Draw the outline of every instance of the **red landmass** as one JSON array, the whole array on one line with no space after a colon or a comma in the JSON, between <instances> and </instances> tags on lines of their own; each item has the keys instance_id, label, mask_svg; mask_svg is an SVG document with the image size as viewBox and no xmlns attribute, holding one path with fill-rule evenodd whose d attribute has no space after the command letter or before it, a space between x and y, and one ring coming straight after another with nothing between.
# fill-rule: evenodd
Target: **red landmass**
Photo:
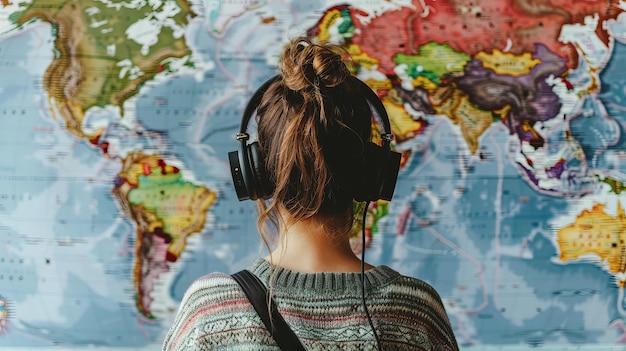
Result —
<instances>
[{"instance_id":1,"label":"red landmass","mask_svg":"<svg viewBox=\"0 0 626 351\"><path fill-rule=\"evenodd\" d=\"M510 52L517 54L534 51L536 42L540 42L559 55L568 59L568 68L575 68L578 63L578 55L574 47L569 44L562 44L558 39L562 26L567 24L584 23L584 17L597 14L601 22L610 18L615 18L623 11L613 4L611 0L586 1L582 0L452 0L444 2L435 0L423 0L429 10L424 11L418 1L414 1L417 11L406 8L388 12L374 18L368 23L362 23L356 15L360 10L350 9L355 26L358 30L352 39L353 43L359 45L361 49L380 60L380 69L387 74L393 74L394 63L391 58L398 53L418 54L418 48L429 42L448 43L454 50L472 55L482 51L490 52L493 48L506 49L511 40ZM600 23L596 31L597 35L606 45L609 41L609 35Z\"/></svg>"},{"instance_id":2,"label":"red landmass","mask_svg":"<svg viewBox=\"0 0 626 351\"><path fill-rule=\"evenodd\" d=\"M381 16L373 19L369 24L365 25L357 18L361 14L360 10L351 8L350 13L356 29L362 32L353 36L352 42L360 46L361 50L365 52L379 60L379 70L390 77L395 74L393 70L396 64L392 59L398 53L409 52L407 47L410 38L407 23L414 13L407 9L388 12Z\"/></svg>"},{"instance_id":3,"label":"red landmass","mask_svg":"<svg viewBox=\"0 0 626 351\"><path fill-rule=\"evenodd\" d=\"M90 143L95 146L98 145L99 142L101 137L101 133L99 133L97 134L91 138L89 140Z\"/></svg>"}]
</instances>

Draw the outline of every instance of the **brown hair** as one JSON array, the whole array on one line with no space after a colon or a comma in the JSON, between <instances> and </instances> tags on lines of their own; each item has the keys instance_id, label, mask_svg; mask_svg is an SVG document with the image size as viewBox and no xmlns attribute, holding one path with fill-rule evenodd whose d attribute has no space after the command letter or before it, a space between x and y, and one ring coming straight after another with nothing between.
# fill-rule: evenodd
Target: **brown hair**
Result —
<instances>
[{"instance_id":1,"label":"brown hair","mask_svg":"<svg viewBox=\"0 0 626 351\"><path fill-rule=\"evenodd\" d=\"M305 38L297 38L289 43L283 51L279 64L280 79L268 87L257 109L258 140L261 154L265 162L268 178L275 186L272 198L267 202L259 201L259 229L262 233L268 219L279 229L278 210L286 210L290 215L290 221L295 222L318 214L331 215L347 215L346 221L351 225L354 188L360 173L364 171L364 145L371 137L371 112L365 97L359 94L359 88L350 77L350 72L344 61L349 55L339 46L316 44Z\"/></svg>"}]
</instances>

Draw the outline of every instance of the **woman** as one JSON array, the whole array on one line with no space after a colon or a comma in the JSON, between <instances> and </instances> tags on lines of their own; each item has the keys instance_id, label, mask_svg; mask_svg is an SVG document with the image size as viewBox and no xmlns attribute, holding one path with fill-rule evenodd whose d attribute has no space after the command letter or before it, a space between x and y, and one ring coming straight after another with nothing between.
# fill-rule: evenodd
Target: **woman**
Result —
<instances>
[{"instance_id":1,"label":"woman","mask_svg":"<svg viewBox=\"0 0 626 351\"><path fill-rule=\"evenodd\" d=\"M403 276L388 267L365 264L353 253L349 238L353 222L353 200L369 200L367 176L373 166L368 158L372 135L371 109L360 82L353 78L338 47L316 44L301 38L291 42L282 53L278 76L271 80L256 95L259 100L251 105L257 112L258 136L258 171L267 179L261 181L259 194L254 190L242 197L239 192L242 185L235 181L240 198L259 198L259 231L268 248L273 227L279 235L267 257L258 259L249 268L269 289L279 311L305 347L310 350L458 350L457 344L440 298L433 288L423 281ZM174 323L165 339L164 350L278 350L276 343L231 275L214 273L196 280L186 293ZM247 140L245 116L242 131L238 136ZM366 298L366 314L362 305L363 291ZM232 172L240 172L238 165ZM249 151L240 149L240 155Z\"/></svg>"}]
</instances>

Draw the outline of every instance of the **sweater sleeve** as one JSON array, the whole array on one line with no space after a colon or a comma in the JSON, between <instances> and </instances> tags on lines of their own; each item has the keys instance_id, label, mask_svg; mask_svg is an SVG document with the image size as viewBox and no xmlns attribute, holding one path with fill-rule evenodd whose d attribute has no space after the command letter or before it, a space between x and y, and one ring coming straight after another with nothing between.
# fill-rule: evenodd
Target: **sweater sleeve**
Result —
<instances>
[{"instance_id":1,"label":"sweater sleeve","mask_svg":"<svg viewBox=\"0 0 626 351\"><path fill-rule=\"evenodd\" d=\"M424 282L421 282L422 286L419 288L429 297L422 300L427 301L430 305L429 309L432 314L431 318L433 323L432 330L437 335L433 335L433 342L432 349L436 351L458 351L459 349L450 321L441 298L437 291L431 286Z\"/></svg>"},{"instance_id":2,"label":"sweater sleeve","mask_svg":"<svg viewBox=\"0 0 626 351\"><path fill-rule=\"evenodd\" d=\"M204 324L213 322L214 319L218 319L220 314L229 301L236 301L238 297L236 294L238 291L232 278L226 274L218 273L213 273L200 278L193 282L184 295L173 323L165 337L162 350L165 351L193 351L201 349L202 340L206 334L202 327Z\"/></svg>"},{"instance_id":3,"label":"sweater sleeve","mask_svg":"<svg viewBox=\"0 0 626 351\"><path fill-rule=\"evenodd\" d=\"M173 323L164 340L162 351L242 350L255 349L262 350L276 350L276 345L272 337L263 326L262 321L237 283L230 275L219 273L213 273L197 280L189 287L183 298Z\"/></svg>"},{"instance_id":4,"label":"sweater sleeve","mask_svg":"<svg viewBox=\"0 0 626 351\"><path fill-rule=\"evenodd\" d=\"M432 291L433 297L436 302L440 317L438 319L440 320L443 340L446 342L442 345L436 345L433 350L448 351L458 351L459 349L454 333L443 303L438 293L433 288Z\"/></svg>"},{"instance_id":5,"label":"sweater sleeve","mask_svg":"<svg viewBox=\"0 0 626 351\"><path fill-rule=\"evenodd\" d=\"M386 332L393 342L399 342L394 347L400 347L401 343L415 347L437 351L455 351L459 350L453 330L442 300L436 290L426 282L411 277L401 276L394 285L389 287L385 297L380 306L374 307L381 309L379 314L388 316L382 326L388 325Z\"/></svg>"},{"instance_id":6,"label":"sweater sleeve","mask_svg":"<svg viewBox=\"0 0 626 351\"><path fill-rule=\"evenodd\" d=\"M173 323L167 333L164 342L162 349L164 351L173 351L185 349L188 350L197 350L193 347L188 347L194 339L193 332L193 323L188 323L193 319L194 311L202 294L202 289L210 288L211 277L210 275L198 279L186 290Z\"/></svg>"}]
</instances>

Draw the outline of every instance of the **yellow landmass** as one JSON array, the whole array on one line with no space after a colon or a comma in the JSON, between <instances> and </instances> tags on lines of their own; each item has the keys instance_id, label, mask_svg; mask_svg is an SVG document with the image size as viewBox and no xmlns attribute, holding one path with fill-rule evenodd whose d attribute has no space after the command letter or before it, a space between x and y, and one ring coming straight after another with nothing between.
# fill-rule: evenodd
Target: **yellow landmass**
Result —
<instances>
[{"instance_id":1,"label":"yellow landmass","mask_svg":"<svg viewBox=\"0 0 626 351\"><path fill-rule=\"evenodd\" d=\"M524 133L528 133L532 134L533 138L536 139L540 138L540 137L536 130L530 124L528 120L524 120L521 125L521 128Z\"/></svg>"},{"instance_id":2,"label":"yellow landmass","mask_svg":"<svg viewBox=\"0 0 626 351\"><path fill-rule=\"evenodd\" d=\"M154 232L156 228L161 227L171 236L172 240L168 250L178 256L184 249L187 236L200 231L205 223L206 213L218 196L204 186L170 187L168 189L166 202L154 199L140 204L133 204L128 201L131 192L136 191L140 176L146 176L146 172L159 175L164 169L166 174L173 172L173 167L167 165L161 166L160 162L163 162L160 156L134 152L122 160L122 169L117 175L127 181L117 188L134 213L133 218L143 218L143 232ZM144 195L156 197L161 196L155 192L154 194L149 193ZM137 211L142 211L143 216L136 216ZM174 174L175 177L180 177L180 174Z\"/></svg>"},{"instance_id":3,"label":"yellow landmass","mask_svg":"<svg viewBox=\"0 0 626 351\"><path fill-rule=\"evenodd\" d=\"M122 160L122 169L117 175L125 179L125 183L117 187L117 191L129 207L128 211L133 212L141 211L144 215L143 231L152 232L158 227L166 228L167 233L172 236L172 242L169 251L178 255L183 251L187 236L199 231L204 225L205 216L208 209L216 199L216 194L203 186L194 186L192 191L182 191L178 193L167 193L171 201L164 203L159 203L159 208L147 208L143 205L133 205L128 203L129 193L139 185L139 176L146 175L146 167L151 173L160 173L162 169L159 163L162 159L157 155L151 155L140 152L133 152ZM164 166L166 173L173 171L173 166ZM130 218L139 218L136 214Z\"/></svg>"},{"instance_id":4,"label":"yellow landmass","mask_svg":"<svg viewBox=\"0 0 626 351\"><path fill-rule=\"evenodd\" d=\"M359 46L355 44L351 44L346 48L351 57L353 61L367 69L372 70L379 64L379 60L370 56L367 53L363 52Z\"/></svg>"},{"instance_id":5,"label":"yellow landmass","mask_svg":"<svg viewBox=\"0 0 626 351\"><path fill-rule=\"evenodd\" d=\"M345 48L351 56L359 55L362 54L362 51L359 45L355 44L348 44Z\"/></svg>"},{"instance_id":6,"label":"yellow landmass","mask_svg":"<svg viewBox=\"0 0 626 351\"><path fill-rule=\"evenodd\" d=\"M198 186L192 194L191 198L187 200L182 200L185 202L180 204L185 210L176 213L169 217L167 225L175 231L174 235L177 235L168 248L168 251L172 253L177 257L184 251L188 237L193 234L200 232L204 226L208 209L213 205L217 198L216 193L203 186Z\"/></svg>"},{"instance_id":7,"label":"yellow landmass","mask_svg":"<svg viewBox=\"0 0 626 351\"><path fill-rule=\"evenodd\" d=\"M446 115L454 123L460 125L460 130L467 145L472 155L478 150L480 137L487 129L493 121L493 115L491 111L487 111L480 109L471 103L468 97L462 91L445 87L440 87L432 94L431 101L437 114Z\"/></svg>"},{"instance_id":8,"label":"yellow landmass","mask_svg":"<svg viewBox=\"0 0 626 351\"><path fill-rule=\"evenodd\" d=\"M388 98L383 98L382 100L388 114L391 128L393 134L396 138L398 142L402 142L411 138L418 134L424 126L421 122L413 120L407 111L400 105L396 104Z\"/></svg>"},{"instance_id":9,"label":"yellow landmass","mask_svg":"<svg viewBox=\"0 0 626 351\"><path fill-rule=\"evenodd\" d=\"M502 108L497 110L493 110L492 112L499 117L502 122L506 122L506 119L511 109L511 106L508 104Z\"/></svg>"},{"instance_id":10,"label":"yellow landmass","mask_svg":"<svg viewBox=\"0 0 626 351\"><path fill-rule=\"evenodd\" d=\"M169 194L170 200L166 203L159 203L157 207L152 208L147 204L143 204L131 205L136 218L142 218L143 225L142 232L147 233L153 233L159 228L163 228L164 232L171 238L167 251L173 254L177 259L185 249L188 237L201 231L205 224L206 218L206 214L217 198L216 193L203 186L195 186L195 189L191 192L187 189Z\"/></svg>"},{"instance_id":11,"label":"yellow landmass","mask_svg":"<svg viewBox=\"0 0 626 351\"><path fill-rule=\"evenodd\" d=\"M385 97L386 100L389 100L387 101L396 105L403 105L404 101L399 95L397 90L395 89L390 89Z\"/></svg>"},{"instance_id":12,"label":"yellow landmass","mask_svg":"<svg viewBox=\"0 0 626 351\"><path fill-rule=\"evenodd\" d=\"M320 42L324 42L330 39L330 33L329 29L334 23L334 22L342 16L340 11L335 9L327 12L321 20L319 24L319 29L320 31L317 38Z\"/></svg>"},{"instance_id":13,"label":"yellow landmass","mask_svg":"<svg viewBox=\"0 0 626 351\"><path fill-rule=\"evenodd\" d=\"M167 262L175 262L185 249L188 237L201 231L205 224L207 212L217 198L217 194L204 186L194 184L183 179L179 169L166 163L160 156L134 152L122 160L122 167L112 193L116 198L122 212L136 224L136 232L134 281L137 292L137 308L146 316L151 317L150 307L151 301L150 295L155 279L163 272Z\"/></svg>"},{"instance_id":14,"label":"yellow landmass","mask_svg":"<svg viewBox=\"0 0 626 351\"><path fill-rule=\"evenodd\" d=\"M438 88L438 85L431 80L427 78L424 76L418 75L412 82L414 87L420 87L428 91L428 92L432 92Z\"/></svg>"},{"instance_id":15,"label":"yellow landmass","mask_svg":"<svg viewBox=\"0 0 626 351\"><path fill-rule=\"evenodd\" d=\"M144 163L150 168L157 167L161 158L160 156L147 154L138 151L129 153L127 157L122 160L122 170L118 174L118 176L125 178L127 182L133 185L137 185L139 176L144 174Z\"/></svg>"},{"instance_id":16,"label":"yellow landmass","mask_svg":"<svg viewBox=\"0 0 626 351\"><path fill-rule=\"evenodd\" d=\"M595 204L591 210L585 210L580 213L572 225L560 229L557 233L557 242L560 252L559 259L564 262L578 259L581 255L592 254L598 256L602 264L606 266L609 272L616 276L618 285L623 288L626 284L625 274L626 270L626 216L619 202L616 217L612 217L605 212L603 204Z\"/></svg>"},{"instance_id":17,"label":"yellow landmass","mask_svg":"<svg viewBox=\"0 0 626 351\"><path fill-rule=\"evenodd\" d=\"M375 91L378 90L388 90L392 88L392 86L391 81L387 79L387 80L368 79L364 81L367 85Z\"/></svg>"},{"instance_id":18,"label":"yellow landmass","mask_svg":"<svg viewBox=\"0 0 626 351\"><path fill-rule=\"evenodd\" d=\"M533 59L532 54L527 52L520 55L517 55L510 53L503 52L497 49L493 49L491 54L484 52L480 52L475 55L475 58L482 62L485 68L493 70L495 73L504 75L519 76L528 74L536 65L541 63L541 60L537 59Z\"/></svg>"}]
</instances>

